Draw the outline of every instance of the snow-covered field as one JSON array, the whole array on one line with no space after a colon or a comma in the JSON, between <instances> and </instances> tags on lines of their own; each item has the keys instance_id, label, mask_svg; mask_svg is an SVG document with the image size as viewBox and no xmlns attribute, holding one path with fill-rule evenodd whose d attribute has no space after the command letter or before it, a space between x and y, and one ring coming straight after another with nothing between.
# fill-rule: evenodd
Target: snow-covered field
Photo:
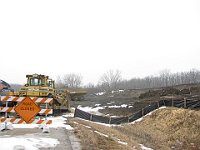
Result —
<instances>
[{"instance_id":1,"label":"snow-covered field","mask_svg":"<svg viewBox=\"0 0 200 150\"><path fill-rule=\"evenodd\" d=\"M53 138L46 136L46 133L42 133L42 128L40 134L32 134L27 133L23 135L15 135L5 134L4 131L1 131L0 136L0 149L3 150L39 150L39 148L53 148L60 143L58 139ZM65 123L67 115L64 116L54 117L48 117L48 119L52 120L52 124L47 126L47 127L51 133L51 131L52 128L64 128L68 130L72 130L73 129L70 125L66 125ZM41 126L42 125L32 124L8 124L10 129L12 129L12 131L8 131L11 133L18 129L30 129L31 132L31 129L40 128ZM1 122L0 127L5 126L5 124Z\"/></svg>"}]
</instances>

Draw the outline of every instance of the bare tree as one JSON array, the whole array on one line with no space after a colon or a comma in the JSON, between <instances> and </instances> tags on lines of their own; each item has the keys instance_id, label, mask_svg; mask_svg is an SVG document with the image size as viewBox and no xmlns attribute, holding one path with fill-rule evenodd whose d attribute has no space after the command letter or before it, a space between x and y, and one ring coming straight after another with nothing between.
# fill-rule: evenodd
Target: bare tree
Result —
<instances>
[{"instance_id":1,"label":"bare tree","mask_svg":"<svg viewBox=\"0 0 200 150\"><path fill-rule=\"evenodd\" d=\"M70 74L65 74L63 78L63 82L65 86L71 88L75 88L80 87L80 86L82 83L82 76L80 74L76 74L72 73Z\"/></svg>"},{"instance_id":2,"label":"bare tree","mask_svg":"<svg viewBox=\"0 0 200 150\"><path fill-rule=\"evenodd\" d=\"M121 72L118 70L113 71L115 70L110 70L108 71L102 75L102 77L100 79L100 85L106 90L113 90L117 89L118 85L118 84L121 80L122 76L121 78Z\"/></svg>"},{"instance_id":3,"label":"bare tree","mask_svg":"<svg viewBox=\"0 0 200 150\"><path fill-rule=\"evenodd\" d=\"M194 83L198 82L198 72L199 74L198 70L194 69L192 69L192 71L191 69L189 73L190 79L190 83Z\"/></svg>"},{"instance_id":4,"label":"bare tree","mask_svg":"<svg viewBox=\"0 0 200 150\"><path fill-rule=\"evenodd\" d=\"M56 87L59 89L61 89L65 87L65 86L62 80L61 76L57 76L56 83Z\"/></svg>"},{"instance_id":5,"label":"bare tree","mask_svg":"<svg viewBox=\"0 0 200 150\"><path fill-rule=\"evenodd\" d=\"M163 70L160 72L161 84L163 86L169 86L169 85L170 71L166 69L167 70Z\"/></svg>"},{"instance_id":6,"label":"bare tree","mask_svg":"<svg viewBox=\"0 0 200 150\"><path fill-rule=\"evenodd\" d=\"M200 71L195 69L193 69L187 72L173 73L172 72L171 74L169 70L164 70L160 72L159 76L148 76L144 78L133 78L129 80L123 80L117 83L117 86L120 88L128 89L141 88L151 88L160 87L173 86L181 84L187 84L196 83L200 83ZM108 89L111 88L109 82L104 82L104 84L102 84L103 87ZM107 81L109 79L108 77L104 75L103 81Z\"/></svg>"}]
</instances>

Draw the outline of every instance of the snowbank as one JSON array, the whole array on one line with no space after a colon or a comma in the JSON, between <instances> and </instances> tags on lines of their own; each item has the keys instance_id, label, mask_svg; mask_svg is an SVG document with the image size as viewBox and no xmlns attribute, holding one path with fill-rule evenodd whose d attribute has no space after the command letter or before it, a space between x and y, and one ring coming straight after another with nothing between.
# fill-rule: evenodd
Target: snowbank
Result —
<instances>
[{"instance_id":1,"label":"snowbank","mask_svg":"<svg viewBox=\"0 0 200 150\"><path fill-rule=\"evenodd\" d=\"M52 120L52 124L48 125L47 126L51 128L55 128L62 127L66 128L68 130L72 130L73 128L69 125L65 124L65 123L67 119L62 116L58 116L60 117L47 117L47 120ZM37 124L36 124L13 124L13 127L16 128L37 128L41 126Z\"/></svg>"},{"instance_id":2,"label":"snowbank","mask_svg":"<svg viewBox=\"0 0 200 150\"><path fill-rule=\"evenodd\" d=\"M96 108L88 107L82 107L80 104L77 108L85 112L86 112L98 115L104 115L98 111L101 109L104 109L104 107L94 107Z\"/></svg>"}]
</instances>

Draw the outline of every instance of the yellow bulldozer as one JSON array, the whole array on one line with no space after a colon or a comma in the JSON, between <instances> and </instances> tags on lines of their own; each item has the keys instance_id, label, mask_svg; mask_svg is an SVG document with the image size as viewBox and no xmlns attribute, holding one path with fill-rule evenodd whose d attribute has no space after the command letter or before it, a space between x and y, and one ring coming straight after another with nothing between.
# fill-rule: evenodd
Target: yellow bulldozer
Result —
<instances>
[{"instance_id":1,"label":"yellow bulldozer","mask_svg":"<svg viewBox=\"0 0 200 150\"><path fill-rule=\"evenodd\" d=\"M70 102L71 98L69 92L66 90L61 91L63 92L58 92L56 89L55 85L55 81L49 78L49 76L38 74L34 74L30 75L26 75L27 81L27 82L19 91L16 95L19 96L39 97L44 97L53 98L53 104L54 108L57 107L59 107L59 109L66 109L70 110Z\"/></svg>"}]
</instances>

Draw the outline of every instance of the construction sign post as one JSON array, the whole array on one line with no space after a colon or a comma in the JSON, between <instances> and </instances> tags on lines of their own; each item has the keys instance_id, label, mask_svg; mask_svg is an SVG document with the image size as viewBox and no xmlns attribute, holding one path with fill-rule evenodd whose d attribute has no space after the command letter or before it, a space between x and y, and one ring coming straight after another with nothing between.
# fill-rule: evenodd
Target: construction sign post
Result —
<instances>
[{"instance_id":1,"label":"construction sign post","mask_svg":"<svg viewBox=\"0 0 200 150\"><path fill-rule=\"evenodd\" d=\"M17 105L14 110L15 110L16 113L27 123L29 123L30 120L41 111L40 107L35 103L28 97L27 97Z\"/></svg>"},{"instance_id":2,"label":"construction sign post","mask_svg":"<svg viewBox=\"0 0 200 150\"><path fill-rule=\"evenodd\" d=\"M1 112L5 113L5 117L4 117L0 119L0 123L5 123L9 122L17 124L25 123L30 124L51 124L52 122L52 120L47 120L47 115L49 114L53 114L53 110L47 108L47 104L52 103L53 99L54 98L50 98L32 97L24 97L6 96L0 96L0 101L1 101L6 104L5 107L0 107L0 112ZM8 117L8 113L16 113L22 118L16 118ZM44 115L45 115L45 119L38 119L34 118L37 114ZM15 102L19 103L17 105L13 107L9 107L8 102ZM42 109L35 103L41 103L46 104L46 108Z\"/></svg>"}]
</instances>

